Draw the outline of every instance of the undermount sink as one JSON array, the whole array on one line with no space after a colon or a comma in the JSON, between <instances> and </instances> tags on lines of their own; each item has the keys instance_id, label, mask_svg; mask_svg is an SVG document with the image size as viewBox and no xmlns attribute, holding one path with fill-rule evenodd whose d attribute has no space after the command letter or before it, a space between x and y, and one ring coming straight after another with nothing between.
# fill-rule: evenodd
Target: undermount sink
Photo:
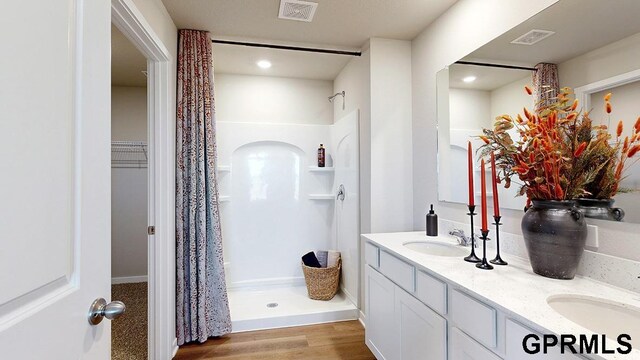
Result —
<instances>
[{"instance_id":1,"label":"undermount sink","mask_svg":"<svg viewBox=\"0 0 640 360\"><path fill-rule=\"evenodd\" d=\"M430 241L413 241L411 242L407 242L402 245L406 247L411 250L430 255L440 256L447 257L451 257L466 256L469 251L462 247L450 244L436 242Z\"/></svg>"},{"instance_id":2,"label":"undermount sink","mask_svg":"<svg viewBox=\"0 0 640 360\"><path fill-rule=\"evenodd\" d=\"M604 334L608 336L612 336L614 341L619 334L626 334L630 335L633 348L640 348L640 309L635 307L599 298L577 295L555 295L548 298L547 302L553 310L569 320L597 334Z\"/></svg>"}]
</instances>

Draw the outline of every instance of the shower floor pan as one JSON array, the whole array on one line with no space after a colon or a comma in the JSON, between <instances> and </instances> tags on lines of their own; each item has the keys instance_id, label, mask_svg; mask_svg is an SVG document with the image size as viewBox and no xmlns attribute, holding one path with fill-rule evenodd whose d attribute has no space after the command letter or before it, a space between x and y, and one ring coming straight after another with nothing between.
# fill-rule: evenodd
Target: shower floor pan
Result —
<instances>
[{"instance_id":1,"label":"shower floor pan","mask_svg":"<svg viewBox=\"0 0 640 360\"><path fill-rule=\"evenodd\" d=\"M255 290L243 289L232 289L228 291L233 332L240 332L297 326L358 319L358 308L340 291L331 301L320 301L308 299L306 286L290 286Z\"/></svg>"}]
</instances>

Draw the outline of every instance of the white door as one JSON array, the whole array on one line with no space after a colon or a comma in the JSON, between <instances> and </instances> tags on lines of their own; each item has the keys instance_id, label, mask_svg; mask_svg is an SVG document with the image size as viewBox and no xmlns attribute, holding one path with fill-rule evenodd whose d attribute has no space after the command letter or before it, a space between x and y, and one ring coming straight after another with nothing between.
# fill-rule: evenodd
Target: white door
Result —
<instances>
[{"instance_id":1,"label":"white door","mask_svg":"<svg viewBox=\"0 0 640 360\"><path fill-rule=\"evenodd\" d=\"M0 20L0 152L0 358L33 360L108 359L110 351L110 324L107 320L96 326L89 325L87 314L93 300L100 297L110 300L110 114L110 2L106 0L22 0L3 2Z\"/></svg>"},{"instance_id":2,"label":"white door","mask_svg":"<svg viewBox=\"0 0 640 360\"><path fill-rule=\"evenodd\" d=\"M358 304L359 290L358 286L360 274L359 255L359 249L360 231L359 226L360 220L359 209L360 205L359 186L359 125L358 110L355 110L338 121L332 126L331 133L333 149L332 150L335 170L334 187L337 196L335 209L336 233L336 249L341 252L342 260L342 277L341 285L344 292L354 304ZM338 195L341 190L344 195Z\"/></svg>"}]
</instances>

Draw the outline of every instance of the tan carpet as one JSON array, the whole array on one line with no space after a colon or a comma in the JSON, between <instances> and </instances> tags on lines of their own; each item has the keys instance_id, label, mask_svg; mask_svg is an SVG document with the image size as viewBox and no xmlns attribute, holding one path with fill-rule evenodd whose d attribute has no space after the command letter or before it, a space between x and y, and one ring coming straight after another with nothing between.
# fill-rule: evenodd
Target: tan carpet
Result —
<instances>
[{"instance_id":1,"label":"tan carpet","mask_svg":"<svg viewBox=\"0 0 640 360\"><path fill-rule=\"evenodd\" d=\"M142 283L120 284L112 285L112 300L119 300L124 302L126 306L126 313L112 322L112 360L147 360L147 282Z\"/></svg>"}]
</instances>

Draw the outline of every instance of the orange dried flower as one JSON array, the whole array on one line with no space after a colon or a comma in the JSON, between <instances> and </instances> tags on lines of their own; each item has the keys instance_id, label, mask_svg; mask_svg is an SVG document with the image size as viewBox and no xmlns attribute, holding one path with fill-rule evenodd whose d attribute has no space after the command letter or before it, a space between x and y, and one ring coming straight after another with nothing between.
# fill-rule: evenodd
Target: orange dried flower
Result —
<instances>
[{"instance_id":1,"label":"orange dried flower","mask_svg":"<svg viewBox=\"0 0 640 360\"><path fill-rule=\"evenodd\" d=\"M587 146L587 144L586 142L582 142L576 149L574 152L574 157L578 158L583 153Z\"/></svg>"},{"instance_id":2,"label":"orange dried flower","mask_svg":"<svg viewBox=\"0 0 640 360\"><path fill-rule=\"evenodd\" d=\"M628 157L633 157L639 150L640 152L640 144L638 144L632 147L631 148L628 153Z\"/></svg>"},{"instance_id":3,"label":"orange dried flower","mask_svg":"<svg viewBox=\"0 0 640 360\"><path fill-rule=\"evenodd\" d=\"M560 184L556 184L555 187L555 196L559 199L564 199L564 192Z\"/></svg>"},{"instance_id":4,"label":"orange dried flower","mask_svg":"<svg viewBox=\"0 0 640 360\"><path fill-rule=\"evenodd\" d=\"M532 93L533 93L531 88L528 86L526 86L524 87L526 92L528 95L532 95Z\"/></svg>"},{"instance_id":5,"label":"orange dried flower","mask_svg":"<svg viewBox=\"0 0 640 360\"><path fill-rule=\"evenodd\" d=\"M573 112L569 114L566 119L568 120L572 120L576 118L577 117L577 113Z\"/></svg>"},{"instance_id":6,"label":"orange dried flower","mask_svg":"<svg viewBox=\"0 0 640 360\"><path fill-rule=\"evenodd\" d=\"M605 109L608 115L609 114L612 112L612 107L610 103L608 102L607 101L605 105Z\"/></svg>"},{"instance_id":7,"label":"orange dried flower","mask_svg":"<svg viewBox=\"0 0 640 360\"><path fill-rule=\"evenodd\" d=\"M578 99L575 99L571 107L571 111L575 111L577 107L579 102Z\"/></svg>"},{"instance_id":8,"label":"orange dried flower","mask_svg":"<svg viewBox=\"0 0 640 360\"><path fill-rule=\"evenodd\" d=\"M629 138L630 137L626 136L624 141L623 148L622 152L625 153L626 153L629 148Z\"/></svg>"},{"instance_id":9,"label":"orange dried flower","mask_svg":"<svg viewBox=\"0 0 640 360\"><path fill-rule=\"evenodd\" d=\"M604 96L604 100L607 102L609 102L611 98L612 94L613 93L608 93Z\"/></svg>"},{"instance_id":10,"label":"orange dried flower","mask_svg":"<svg viewBox=\"0 0 640 360\"><path fill-rule=\"evenodd\" d=\"M617 132L616 130L617 137L620 137L623 131L623 122L624 121L620 120L617 126Z\"/></svg>"},{"instance_id":11,"label":"orange dried flower","mask_svg":"<svg viewBox=\"0 0 640 360\"><path fill-rule=\"evenodd\" d=\"M480 140L481 139L487 144L491 143L490 142L489 139L485 136L480 136Z\"/></svg>"},{"instance_id":12,"label":"orange dried flower","mask_svg":"<svg viewBox=\"0 0 640 360\"><path fill-rule=\"evenodd\" d=\"M640 116L635 123L634 125L634 129L636 133L640 133Z\"/></svg>"},{"instance_id":13,"label":"orange dried flower","mask_svg":"<svg viewBox=\"0 0 640 360\"><path fill-rule=\"evenodd\" d=\"M523 108L525 116L528 120L533 121L532 116L532 114L528 111L526 107L524 108Z\"/></svg>"}]
</instances>

